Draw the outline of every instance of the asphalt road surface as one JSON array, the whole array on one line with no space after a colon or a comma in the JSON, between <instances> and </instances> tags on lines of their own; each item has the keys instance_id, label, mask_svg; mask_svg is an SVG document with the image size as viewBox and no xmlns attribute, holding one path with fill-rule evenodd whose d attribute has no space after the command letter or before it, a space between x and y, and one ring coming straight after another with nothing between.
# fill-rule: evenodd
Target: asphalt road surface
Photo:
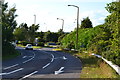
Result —
<instances>
[{"instance_id":1,"label":"asphalt road surface","mask_svg":"<svg viewBox=\"0 0 120 80\"><path fill-rule=\"evenodd\" d=\"M2 73L0 73L0 77L1 75L3 79L8 79L12 78L13 80L13 78L21 80L23 79L34 78L80 78L80 73L82 69L82 65L81 61L77 58L73 56L70 55L70 54L58 51L52 51L52 48L46 48L30 50L25 50L24 48L18 47L17 46L17 51L18 49L21 53L21 55L11 60L7 61L3 61L2 66Z\"/></svg>"}]
</instances>

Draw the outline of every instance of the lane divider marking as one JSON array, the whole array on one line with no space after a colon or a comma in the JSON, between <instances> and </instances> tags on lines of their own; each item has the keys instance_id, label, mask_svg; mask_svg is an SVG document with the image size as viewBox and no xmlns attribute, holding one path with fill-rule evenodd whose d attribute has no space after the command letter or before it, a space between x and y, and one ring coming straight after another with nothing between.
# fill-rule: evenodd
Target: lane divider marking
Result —
<instances>
[{"instance_id":1,"label":"lane divider marking","mask_svg":"<svg viewBox=\"0 0 120 80\"><path fill-rule=\"evenodd\" d=\"M26 63L30 61L35 57L35 53L33 52L34 53L33 57L23 62L24 63Z\"/></svg>"},{"instance_id":2,"label":"lane divider marking","mask_svg":"<svg viewBox=\"0 0 120 80\"><path fill-rule=\"evenodd\" d=\"M18 66L20 64L17 64L4 68L4 70L9 69L13 67Z\"/></svg>"},{"instance_id":3,"label":"lane divider marking","mask_svg":"<svg viewBox=\"0 0 120 80\"><path fill-rule=\"evenodd\" d=\"M0 73L0 75L6 75L14 73L24 69L25 68L21 68L7 73Z\"/></svg>"},{"instance_id":4,"label":"lane divider marking","mask_svg":"<svg viewBox=\"0 0 120 80\"><path fill-rule=\"evenodd\" d=\"M50 65L50 63L49 63L43 67L43 69Z\"/></svg>"},{"instance_id":5,"label":"lane divider marking","mask_svg":"<svg viewBox=\"0 0 120 80\"><path fill-rule=\"evenodd\" d=\"M23 77L24 78L18 79L20 80L24 79L38 72L39 71L35 71L31 73L30 74Z\"/></svg>"}]
</instances>

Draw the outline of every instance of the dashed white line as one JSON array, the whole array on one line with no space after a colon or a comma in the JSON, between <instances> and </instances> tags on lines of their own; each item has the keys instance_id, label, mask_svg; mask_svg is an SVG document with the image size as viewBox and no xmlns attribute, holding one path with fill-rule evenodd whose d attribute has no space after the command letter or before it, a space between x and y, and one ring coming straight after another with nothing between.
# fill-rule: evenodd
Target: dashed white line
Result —
<instances>
[{"instance_id":1,"label":"dashed white line","mask_svg":"<svg viewBox=\"0 0 120 80\"><path fill-rule=\"evenodd\" d=\"M50 63L49 63L43 67L43 69L50 65Z\"/></svg>"},{"instance_id":2,"label":"dashed white line","mask_svg":"<svg viewBox=\"0 0 120 80\"><path fill-rule=\"evenodd\" d=\"M21 68L7 73L0 73L0 75L6 75L14 73L24 69L25 68Z\"/></svg>"},{"instance_id":3,"label":"dashed white line","mask_svg":"<svg viewBox=\"0 0 120 80\"><path fill-rule=\"evenodd\" d=\"M23 58L26 58L28 56L23 56Z\"/></svg>"},{"instance_id":4,"label":"dashed white line","mask_svg":"<svg viewBox=\"0 0 120 80\"><path fill-rule=\"evenodd\" d=\"M31 60L35 57L35 52L33 56L33 57L23 62L24 63L25 63Z\"/></svg>"},{"instance_id":5,"label":"dashed white line","mask_svg":"<svg viewBox=\"0 0 120 80\"><path fill-rule=\"evenodd\" d=\"M17 64L4 68L4 70L9 69L13 67L18 66L18 64Z\"/></svg>"},{"instance_id":6,"label":"dashed white line","mask_svg":"<svg viewBox=\"0 0 120 80\"><path fill-rule=\"evenodd\" d=\"M6 74L11 74L19 71L24 69L25 68L22 68L15 70L8 73Z\"/></svg>"},{"instance_id":7,"label":"dashed white line","mask_svg":"<svg viewBox=\"0 0 120 80\"><path fill-rule=\"evenodd\" d=\"M39 71L35 71L31 73L30 74L23 77L24 78L18 79L20 80L24 79L38 72Z\"/></svg>"}]
</instances>

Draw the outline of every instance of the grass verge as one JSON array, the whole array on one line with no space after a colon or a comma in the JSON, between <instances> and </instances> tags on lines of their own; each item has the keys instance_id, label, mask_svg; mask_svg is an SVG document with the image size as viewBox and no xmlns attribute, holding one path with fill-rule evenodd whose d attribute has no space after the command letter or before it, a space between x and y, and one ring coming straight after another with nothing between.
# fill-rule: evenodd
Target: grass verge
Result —
<instances>
[{"instance_id":1,"label":"grass verge","mask_svg":"<svg viewBox=\"0 0 120 80\"><path fill-rule=\"evenodd\" d=\"M31 46L34 48L43 48L40 46ZM17 46L25 48L26 47L20 44L17 45Z\"/></svg>"},{"instance_id":2,"label":"grass verge","mask_svg":"<svg viewBox=\"0 0 120 80\"><path fill-rule=\"evenodd\" d=\"M81 78L120 78L112 68L101 59L94 56L92 56L88 53L85 52L81 53L72 52L70 51L71 54L78 57L78 59L79 57L82 62L82 71L80 77Z\"/></svg>"},{"instance_id":3,"label":"grass verge","mask_svg":"<svg viewBox=\"0 0 120 80\"><path fill-rule=\"evenodd\" d=\"M118 78L118 76L114 70L107 64L101 59L94 56L92 56L88 53L78 53L77 56L81 59L83 66L81 67L83 67L80 77L83 78Z\"/></svg>"}]
</instances>

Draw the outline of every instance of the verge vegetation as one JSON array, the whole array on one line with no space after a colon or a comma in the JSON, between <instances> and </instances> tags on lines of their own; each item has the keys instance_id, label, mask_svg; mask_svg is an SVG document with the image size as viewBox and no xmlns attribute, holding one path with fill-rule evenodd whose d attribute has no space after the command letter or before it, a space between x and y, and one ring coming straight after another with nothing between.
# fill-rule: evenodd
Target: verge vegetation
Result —
<instances>
[{"instance_id":1,"label":"verge vegetation","mask_svg":"<svg viewBox=\"0 0 120 80\"><path fill-rule=\"evenodd\" d=\"M102 78L106 78L107 79L108 78L112 80L113 79L119 79L120 77L110 66L101 59L91 55L90 53L86 51L78 52L71 51L67 51L63 50L66 52L71 54L76 57L77 57L81 60L82 64L82 70L80 76L80 78L90 78L92 80L94 78L95 79Z\"/></svg>"}]
</instances>

